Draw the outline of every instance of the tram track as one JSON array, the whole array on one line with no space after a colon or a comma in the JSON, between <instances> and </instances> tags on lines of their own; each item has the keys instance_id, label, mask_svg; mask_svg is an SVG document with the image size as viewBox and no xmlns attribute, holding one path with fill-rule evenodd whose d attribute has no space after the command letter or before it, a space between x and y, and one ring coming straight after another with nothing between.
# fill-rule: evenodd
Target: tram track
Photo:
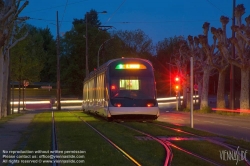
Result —
<instances>
[{"instance_id":1,"label":"tram track","mask_svg":"<svg viewBox=\"0 0 250 166\"><path fill-rule=\"evenodd\" d=\"M151 138L156 141L160 143L164 146L167 153L165 161L164 166L168 166L171 165L172 159L174 157L174 153L173 155L171 148L172 147L185 153L189 155L193 156L202 160L206 162L217 166L221 166L222 165L215 162L200 155L198 155L182 148L168 141L161 140L161 139L157 137L142 131L138 129L136 129L128 125L123 124L119 123L121 125L137 132Z\"/></svg>"},{"instance_id":2,"label":"tram track","mask_svg":"<svg viewBox=\"0 0 250 166\"><path fill-rule=\"evenodd\" d=\"M69 111L68 112L72 114L83 122L98 134L110 144L116 149L120 152L128 159L137 166L141 166L141 164L135 159L116 144L110 139L103 134L93 126L82 118Z\"/></svg>"},{"instance_id":3,"label":"tram track","mask_svg":"<svg viewBox=\"0 0 250 166\"><path fill-rule=\"evenodd\" d=\"M207 141L212 143L215 144L222 146L230 150L234 151L238 151L238 148L240 147L237 146L222 142L223 141L220 141L209 138L195 134L182 130L175 128L164 125L162 125L154 123L150 123L150 124L154 124L153 125L169 129L175 131L184 133L189 135L194 136L198 138L200 138ZM245 161L246 165L249 165L250 166L250 161L245 158L244 163ZM244 151L249 151L249 149L240 148ZM237 154L240 155L242 154ZM238 156L241 157L243 156Z\"/></svg>"},{"instance_id":4,"label":"tram track","mask_svg":"<svg viewBox=\"0 0 250 166\"><path fill-rule=\"evenodd\" d=\"M164 142L158 138L146 133L131 127L127 125L121 124L119 124L133 130L139 133L151 138L159 143L163 146L164 146L166 152L165 163L164 161L164 166L169 166L171 165L171 161L173 156L171 148L169 146L168 142Z\"/></svg>"},{"instance_id":5,"label":"tram track","mask_svg":"<svg viewBox=\"0 0 250 166\"><path fill-rule=\"evenodd\" d=\"M85 115L83 116L78 113L67 111L69 113L74 117L78 119L85 124L86 128L89 128L99 135L107 142L120 152L126 159L135 165L143 165L144 161L135 153L128 148L123 145L126 145L116 141L118 141L122 139L117 139L115 135L111 134L113 132L107 132L100 126L105 125L105 129L107 126L109 131L111 126L112 126L119 130L125 130L129 134L131 129L135 132L131 132L129 140L134 134L134 138L143 138L142 134L146 137L151 138L151 140L154 140L160 144L165 148L165 160L163 155L164 153L163 151L161 159L164 159L160 162L165 166L168 166L172 164L172 160L174 160L176 155L178 161L179 154L185 153L187 157L188 156L192 156L194 160L196 158L200 160L199 162L209 165L215 165L217 166L224 165L224 163L213 157L207 156L207 154L200 151L194 150L189 148L190 146L185 145L185 141L180 141L176 144L170 139L160 138L163 136L171 138L171 136L181 137L185 138L185 137L195 138L193 143L196 144L196 140L206 141L216 145L221 146L230 150L234 150L238 147L232 145L223 143L222 141L218 141L211 138L207 138L206 136L202 136L173 127L168 126L168 125L155 122L148 122L144 123L138 122L123 122L117 123L115 122L105 123L103 119L99 119L97 123L92 123L92 121L88 119L85 119ZM57 130L53 129L55 133L55 145L52 147L57 147L56 144L56 131ZM167 131L166 133L158 132L161 130ZM249 161L245 161L246 164L249 165ZM156 142L154 146L158 146ZM134 133L139 133L139 136ZM153 127L157 125L157 128ZM158 131L154 131L155 128ZM169 130L165 130L163 128L167 129ZM200 142L203 144L205 142ZM161 148L157 148L158 150ZM124 127L117 127L122 126ZM125 148L126 150L122 149Z\"/></svg>"},{"instance_id":6,"label":"tram track","mask_svg":"<svg viewBox=\"0 0 250 166\"><path fill-rule=\"evenodd\" d=\"M53 155L54 156L58 155L55 153L58 149L57 140L56 130L55 123L55 119L54 112L52 109L52 151L54 152ZM56 159L57 158L53 157L53 161L52 165L55 166L59 166L59 163L56 163Z\"/></svg>"}]
</instances>

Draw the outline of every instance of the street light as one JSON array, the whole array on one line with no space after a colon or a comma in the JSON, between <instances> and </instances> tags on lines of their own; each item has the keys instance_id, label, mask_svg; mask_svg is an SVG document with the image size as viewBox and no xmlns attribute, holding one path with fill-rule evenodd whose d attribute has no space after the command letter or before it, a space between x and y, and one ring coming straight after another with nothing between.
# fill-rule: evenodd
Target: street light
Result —
<instances>
[{"instance_id":1,"label":"street light","mask_svg":"<svg viewBox=\"0 0 250 166\"><path fill-rule=\"evenodd\" d=\"M105 43L114 38L114 37L111 38L102 43L100 47L99 47L97 59L97 68L99 68L99 54L100 50Z\"/></svg>"},{"instance_id":2,"label":"street light","mask_svg":"<svg viewBox=\"0 0 250 166\"><path fill-rule=\"evenodd\" d=\"M86 26L86 32L85 36L86 42L86 77L87 77L89 73L88 62L88 27L87 29L88 25L87 27L88 23L88 18L87 20L89 13L88 11L85 16ZM106 14L107 12L108 11L105 11L101 12L96 12L99 13Z\"/></svg>"}]
</instances>

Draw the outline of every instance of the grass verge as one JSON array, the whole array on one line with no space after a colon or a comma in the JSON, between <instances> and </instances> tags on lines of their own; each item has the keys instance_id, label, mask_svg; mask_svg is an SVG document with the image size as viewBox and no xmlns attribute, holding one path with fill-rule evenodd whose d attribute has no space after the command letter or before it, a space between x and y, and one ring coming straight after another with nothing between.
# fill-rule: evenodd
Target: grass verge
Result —
<instances>
[{"instance_id":1,"label":"grass verge","mask_svg":"<svg viewBox=\"0 0 250 166\"><path fill-rule=\"evenodd\" d=\"M32 159L33 160L39 159L38 158L38 156L43 154L45 153L35 153L35 151L37 151L41 150L46 151L51 150L51 131L52 127L51 118L51 111L45 111L45 112L37 114L32 121L28 127L28 130L24 131L22 134L21 138L18 143L15 149L13 150L21 150L26 151L24 150L34 151L34 153L31 153L29 158L26 159L28 161ZM23 166L30 165L30 163L20 163L17 165ZM35 165L40 165L44 166L50 164L39 163L35 163ZM26 160L25 159L21 159L24 160Z\"/></svg>"}]
</instances>

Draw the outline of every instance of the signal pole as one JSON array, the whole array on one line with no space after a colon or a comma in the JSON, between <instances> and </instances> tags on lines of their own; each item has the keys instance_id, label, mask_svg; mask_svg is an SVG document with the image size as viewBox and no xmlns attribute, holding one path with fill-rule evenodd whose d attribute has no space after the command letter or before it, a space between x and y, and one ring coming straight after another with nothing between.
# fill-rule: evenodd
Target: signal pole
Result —
<instances>
[{"instance_id":1,"label":"signal pole","mask_svg":"<svg viewBox=\"0 0 250 166\"><path fill-rule=\"evenodd\" d=\"M179 102L180 98L180 84L181 86L180 81L180 77L179 76L175 76L174 83L175 81L175 86L174 86L176 93L176 111L178 111Z\"/></svg>"},{"instance_id":2,"label":"signal pole","mask_svg":"<svg viewBox=\"0 0 250 166\"><path fill-rule=\"evenodd\" d=\"M191 55L190 62L190 100L191 98L190 103L190 116L191 128L193 128L193 58Z\"/></svg>"}]
</instances>

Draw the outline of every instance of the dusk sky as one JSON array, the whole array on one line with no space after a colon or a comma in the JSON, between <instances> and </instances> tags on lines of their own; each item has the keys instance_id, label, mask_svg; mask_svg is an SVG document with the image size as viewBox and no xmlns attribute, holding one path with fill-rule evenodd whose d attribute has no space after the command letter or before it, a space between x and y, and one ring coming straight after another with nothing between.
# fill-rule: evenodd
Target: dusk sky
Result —
<instances>
[{"instance_id":1,"label":"dusk sky","mask_svg":"<svg viewBox=\"0 0 250 166\"><path fill-rule=\"evenodd\" d=\"M44 28L48 26L51 30L52 34L56 35L56 10L59 14L60 28L60 33L62 34L70 30L72 26L72 22L74 18L80 19L84 17L85 13L93 9L98 12L107 11L107 14L100 14L98 15L102 25L112 26L114 27L108 31L127 30L132 30L141 29L152 39L154 43L161 41L165 38L177 36L184 36L185 38L189 35L197 36L203 32L202 26L204 22L210 22L210 27L214 27L218 28L221 27L219 20L222 15L232 18L232 10L233 0L29 0L29 5L25 8L21 14L21 16L27 16L32 18L26 22L37 27ZM236 5L240 4L244 4L246 11L242 21L250 14L250 0L236 0ZM230 27L232 23L230 22L227 30L230 31Z\"/></svg>"}]
</instances>

